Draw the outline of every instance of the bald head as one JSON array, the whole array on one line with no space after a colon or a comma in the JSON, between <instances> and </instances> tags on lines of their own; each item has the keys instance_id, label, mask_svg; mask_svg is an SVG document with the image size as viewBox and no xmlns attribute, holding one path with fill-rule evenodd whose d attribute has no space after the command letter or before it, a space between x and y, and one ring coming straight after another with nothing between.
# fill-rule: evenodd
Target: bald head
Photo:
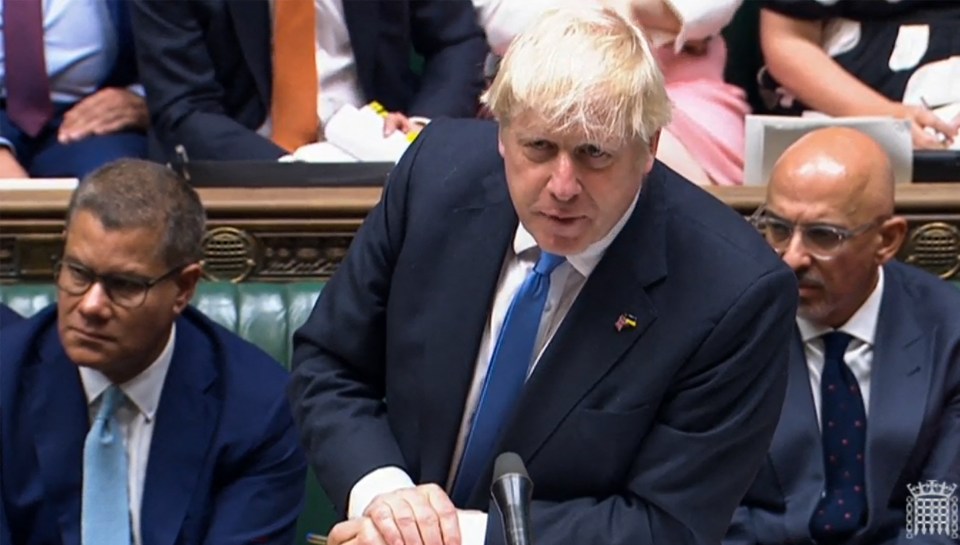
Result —
<instances>
[{"instance_id":1,"label":"bald head","mask_svg":"<svg viewBox=\"0 0 960 545\"><path fill-rule=\"evenodd\" d=\"M892 214L894 209L894 177L892 164L885 150L874 139L859 131L845 127L831 127L810 132L799 139L784 152L774 166L768 186L768 200L784 197L791 198L802 196L808 201L817 201L841 211L853 221L861 221L884 214Z\"/></svg>"},{"instance_id":2,"label":"bald head","mask_svg":"<svg viewBox=\"0 0 960 545\"><path fill-rule=\"evenodd\" d=\"M881 265L894 258L906 234L906 220L894 215L894 179L891 162L883 148L867 135L849 128L826 128L809 133L790 146L775 164L768 186L764 214L780 226L764 232L784 261L797 275L800 291L798 316L821 326L840 328L859 309L877 284Z\"/></svg>"}]
</instances>

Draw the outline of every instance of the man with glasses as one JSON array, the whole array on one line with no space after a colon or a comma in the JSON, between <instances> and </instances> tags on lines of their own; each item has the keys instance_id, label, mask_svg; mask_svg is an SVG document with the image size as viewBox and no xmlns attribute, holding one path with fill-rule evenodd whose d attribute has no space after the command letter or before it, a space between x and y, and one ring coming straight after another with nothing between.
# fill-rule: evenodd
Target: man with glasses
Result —
<instances>
[{"instance_id":1,"label":"man with glasses","mask_svg":"<svg viewBox=\"0 0 960 545\"><path fill-rule=\"evenodd\" d=\"M56 266L57 304L18 324L4 328L0 388L0 519L8 524L0 534L0 545L51 544L109 545L114 544L291 543L303 496L305 464L284 390L288 379L281 366L260 350L218 326L188 305L200 278L205 214L197 193L165 167L144 161L126 160L107 165L83 180L73 195L68 210L63 258Z\"/></svg>"},{"instance_id":2,"label":"man with glasses","mask_svg":"<svg viewBox=\"0 0 960 545\"><path fill-rule=\"evenodd\" d=\"M769 455L733 519L725 544L833 543L874 545L907 543L910 487L930 480L960 485L960 291L920 269L894 261L908 228L905 219L894 215L894 180L890 160L880 145L865 135L850 128L827 128L810 133L791 146L777 161L769 181L766 204L751 219L795 273L799 283L798 338L790 365L787 396ZM916 535L918 543L956 543L947 535Z\"/></svg>"}]
</instances>

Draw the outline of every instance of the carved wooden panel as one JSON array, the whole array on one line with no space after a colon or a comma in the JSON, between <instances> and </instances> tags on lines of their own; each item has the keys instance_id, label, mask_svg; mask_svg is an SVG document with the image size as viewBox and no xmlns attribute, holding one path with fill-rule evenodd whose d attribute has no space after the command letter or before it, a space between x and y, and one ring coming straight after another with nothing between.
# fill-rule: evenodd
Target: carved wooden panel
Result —
<instances>
[{"instance_id":1,"label":"carved wooden panel","mask_svg":"<svg viewBox=\"0 0 960 545\"><path fill-rule=\"evenodd\" d=\"M209 226L204 242L204 271L210 279L235 281L287 281L295 279L326 279L332 275L345 255L354 234L368 211L379 200L379 190L368 188L318 188L314 189L212 189L199 191L208 210ZM61 191L0 191L0 282L45 281L52 278L52 266L61 254L63 221L69 193ZM946 278L960 279L960 184L914 184L897 188L897 211L908 219L910 231L899 258ZM709 188L717 196L745 215L750 215L763 201L763 188L753 187Z\"/></svg>"}]
</instances>

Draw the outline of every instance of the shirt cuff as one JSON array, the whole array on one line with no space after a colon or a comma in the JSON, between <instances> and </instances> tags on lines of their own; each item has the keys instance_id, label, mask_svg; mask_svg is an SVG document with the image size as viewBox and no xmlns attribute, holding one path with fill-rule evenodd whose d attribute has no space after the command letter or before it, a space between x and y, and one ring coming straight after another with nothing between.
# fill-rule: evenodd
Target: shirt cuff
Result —
<instances>
[{"instance_id":1,"label":"shirt cuff","mask_svg":"<svg viewBox=\"0 0 960 545\"><path fill-rule=\"evenodd\" d=\"M141 97L141 98L145 98L145 90L142 84L132 84L126 87L128 91Z\"/></svg>"},{"instance_id":2,"label":"shirt cuff","mask_svg":"<svg viewBox=\"0 0 960 545\"><path fill-rule=\"evenodd\" d=\"M663 0L668 8L676 15L682 26L675 39L675 51L680 52L687 41L704 39L719 34L723 28L729 24L743 0L712 0L708 2L701 0Z\"/></svg>"},{"instance_id":3,"label":"shirt cuff","mask_svg":"<svg viewBox=\"0 0 960 545\"><path fill-rule=\"evenodd\" d=\"M488 521L488 514L483 512L472 510L468 511L458 510L458 518L461 534L461 541L463 545L483 545L485 541L486 529Z\"/></svg>"},{"instance_id":4,"label":"shirt cuff","mask_svg":"<svg viewBox=\"0 0 960 545\"><path fill-rule=\"evenodd\" d=\"M347 517L351 519L360 517L376 496L402 489L415 487L413 481L405 471L395 466L387 466L375 470L362 477L353 487L349 495ZM457 510L463 545L483 545L485 541L486 530L488 515L482 511L472 510Z\"/></svg>"},{"instance_id":5,"label":"shirt cuff","mask_svg":"<svg viewBox=\"0 0 960 545\"><path fill-rule=\"evenodd\" d=\"M0 147L8 149L15 157L16 151L11 141L5 138L0 137Z\"/></svg>"},{"instance_id":6,"label":"shirt cuff","mask_svg":"<svg viewBox=\"0 0 960 545\"><path fill-rule=\"evenodd\" d=\"M364 511L376 496L402 489L415 487L413 481L405 471L395 466L387 466L372 471L360 479L352 488L349 496L347 516L350 519L362 516Z\"/></svg>"}]
</instances>

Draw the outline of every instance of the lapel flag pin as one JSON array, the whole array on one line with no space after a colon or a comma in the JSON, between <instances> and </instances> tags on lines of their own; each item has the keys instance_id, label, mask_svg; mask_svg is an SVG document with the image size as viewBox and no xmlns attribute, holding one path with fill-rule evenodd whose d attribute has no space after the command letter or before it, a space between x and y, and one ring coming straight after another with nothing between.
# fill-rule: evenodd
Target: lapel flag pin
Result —
<instances>
[{"instance_id":1,"label":"lapel flag pin","mask_svg":"<svg viewBox=\"0 0 960 545\"><path fill-rule=\"evenodd\" d=\"M615 323L615 327L618 332L622 331L625 328L635 328L637 324L636 317L630 314L624 313L619 316L619 317Z\"/></svg>"}]
</instances>

